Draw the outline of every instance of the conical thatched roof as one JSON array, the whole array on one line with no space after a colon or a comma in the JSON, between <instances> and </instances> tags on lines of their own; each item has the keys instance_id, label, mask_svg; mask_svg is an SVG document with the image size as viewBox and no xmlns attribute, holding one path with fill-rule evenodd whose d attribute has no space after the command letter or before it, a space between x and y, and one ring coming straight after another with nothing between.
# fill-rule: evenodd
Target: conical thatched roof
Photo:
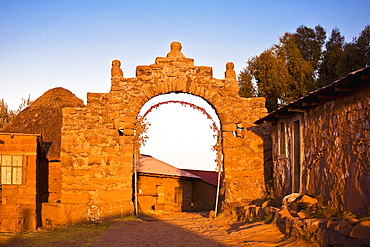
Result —
<instances>
[{"instance_id":1,"label":"conical thatched roof","mask_svg":"<svg viewBox=\"0 0 370 247\"><path fill-rule=\"evenodd\" d=\"M0 132L7 133L23 133L42 134L43 138L44 146L48 160L59 160L60 158L61 135L62 119L62 109L66 107L84 107L83 101L75 96L71 91L58 87L49 90L36 100L28 107L22 111L10 122L1 128Z\"/></svg>"}]
</instances>

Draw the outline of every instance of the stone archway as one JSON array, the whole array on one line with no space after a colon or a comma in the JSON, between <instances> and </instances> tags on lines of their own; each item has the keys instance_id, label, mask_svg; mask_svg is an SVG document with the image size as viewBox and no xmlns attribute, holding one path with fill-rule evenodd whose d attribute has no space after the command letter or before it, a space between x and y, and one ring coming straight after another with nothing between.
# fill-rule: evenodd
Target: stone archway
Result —
<instances>
[{"instance_id":1,"label":"stone archway","mask_svg":"<svg viewBox=\"0 0 370 247\"><path fill-rule=\"evenodd\" d=\"M112 67L111 89L109 93L88 93L86 108L64 108L63 114L61 164L62 182L60 203L56 203L61 217L65 217L67 223L73 223L85 220L95 221L101 218L133 212L132 193L131 183L135 133L135 122L141 108L150 99L158 95L173 92L180 92L192 94L203 98L214 108L220 119L222 144L224 163L224 203L231 204L254 200L263 196L264 192L263 139L253 132L253 122L265 115L264 98L242 98L238 96L239 87L237 82L233 63L226 63L225 79L216 79L212 77L212 67L194 66L194 59L186 58L181 52L181 44L175 41L171 45L171 50L166 57L157 57L154 64L147 66L137 66L135 78L124 78L119 61L114 59Z\"/></svg>"}]
</instances>

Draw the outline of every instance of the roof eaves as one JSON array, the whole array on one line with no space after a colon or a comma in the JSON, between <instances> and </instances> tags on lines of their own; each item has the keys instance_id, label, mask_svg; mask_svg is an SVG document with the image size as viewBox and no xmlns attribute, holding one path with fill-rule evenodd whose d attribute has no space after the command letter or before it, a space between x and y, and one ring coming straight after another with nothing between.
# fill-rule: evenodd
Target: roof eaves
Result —
<instances>
[{"instance_id":1,"label":"roof eaves","mask_svg":"<svg viewBox=\"0 0 370 247\"><path fill-rule=\"evenodd\" d=\"M41 135L41 133L37 134L22 133L7 133L3 132L2 134L0 131L0 135L12 135L27 136L36 136L40 137Z\"/></svg>"},{"instance_id":2,"label":"roof eaves","mask_svg":"<svg viewBox=\"0 0 370 247\"><path fill-rule=\"evenodd\" d=\"M337 87L338 91L343 90L345 93L347 88L349 92L353 91L351 89L346 87L340 88L338 86L343 86L349 83L355 77L363 73L370 73L370 66L361 69L350 73L346 76L340 79L335 81L330 84L311 92L304 96L296 100L273 111L264 117L260 118L259 120L255 121L255 124L262 124L262 123L275 121L283 116L290 115L295 112L300 112L293 109L306 109L308 106L315 106L318 104L314 104L313 99L316 97L320 98L321 95L324 99L325 96L330 97L323 93L328 92L331 90L335 91ZM312 104L310 105L310 101Z\"/></svg>"}]
</instances>

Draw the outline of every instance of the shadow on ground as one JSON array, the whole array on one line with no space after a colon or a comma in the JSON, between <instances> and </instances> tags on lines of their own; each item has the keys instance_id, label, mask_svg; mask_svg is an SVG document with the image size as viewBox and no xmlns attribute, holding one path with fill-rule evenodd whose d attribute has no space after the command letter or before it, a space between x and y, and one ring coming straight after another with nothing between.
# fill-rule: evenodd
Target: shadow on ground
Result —
<instances>
[{"instance_id":1,"label":"shadow on ground","mask_svg":"<svg viewBox=\"0 0 370 247\"><path fill-rule=\"evenodd\" d=\"M98 239L93 243L92 247L103 247L110 246L112 247L119 246L173 246L225 246L203 236L198 235L174 225L165 222L160 220L151 220L149 221L117 221L112 224L111 229L106 232Z\"/></svg>"},{"instance_id":2,"label":"shadow on ground","mask_svg":"<svg viewBox=\"0 0 370 247\"><path fill-rule=\"evenodd\" d=\"M183 246L206 246L210 247L217 246L270 246L299 247L312 246L305 242L297 240L285 239L283 234L274 225L257 222L251 224L230 222L228 220L221 217L214 219L208 217L208 213L186 213L159 213L140 215L140 219L131 216L115 220L109 224L70 226L63 227L48 231L45 230L29 234L14 235L13 237L9 238L6 244L0 246L45 247L69 247L90 246L94 247L147 246L166 246L170 247Z\"/></svg>"}]
</instances>

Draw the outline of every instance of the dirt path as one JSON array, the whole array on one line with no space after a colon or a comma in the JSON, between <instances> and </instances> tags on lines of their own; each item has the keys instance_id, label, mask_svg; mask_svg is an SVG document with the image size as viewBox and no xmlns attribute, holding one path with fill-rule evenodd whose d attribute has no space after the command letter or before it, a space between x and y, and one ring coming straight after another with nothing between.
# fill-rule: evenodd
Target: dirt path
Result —
<instances>
[{"instance_id":1,"label":"dirt path","mask_svg":"<svg viewBox=\"0 0 370 247\"><path fill-rule=\"evenodd\" d=\"M313 246L303 241L297 241L290 239L286 240L281 232L278 231L277 227L271 224L265 224L260 222L251 224L241 223L234 223L230 224L221 219L210 219L207 215L199 213L174 213L170 214L159 214L146 221L117 221L113 223L110 229L94 242L93 247L140 246L166 246L170 247L179 246L256 246L284 246L288 247L293 246L298 247Z\"/></svg>"}]
</instances>

